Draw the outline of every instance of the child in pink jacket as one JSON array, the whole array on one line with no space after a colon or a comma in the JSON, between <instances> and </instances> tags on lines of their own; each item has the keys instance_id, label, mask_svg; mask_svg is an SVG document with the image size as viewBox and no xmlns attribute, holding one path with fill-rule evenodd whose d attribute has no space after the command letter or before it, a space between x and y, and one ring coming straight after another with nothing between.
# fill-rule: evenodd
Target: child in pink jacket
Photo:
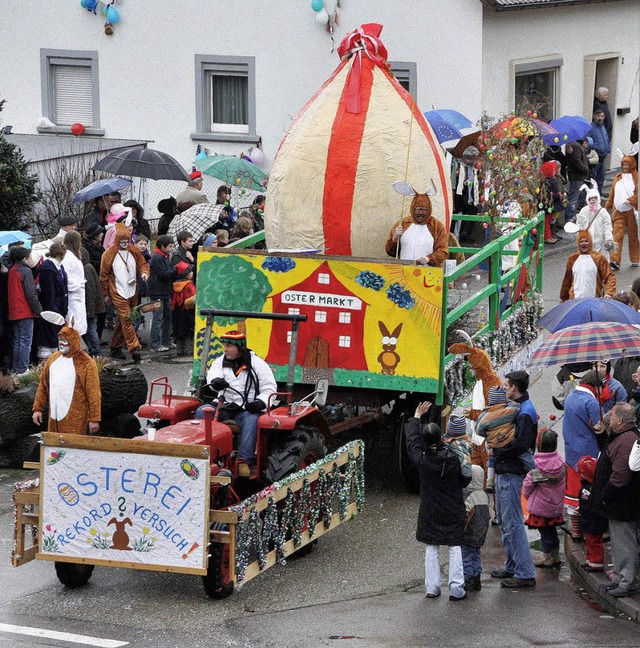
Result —
<instances>
[{"instance_id":1,"label":"child in pink jacket","mask_svg":"<svg viewBox=\"0 0 640 648\"><path fill-rule=\"evenodd\" d=\"M557 451L557 433L551 430L545 429L540 432L537 443L537 451L534 456L536 468L531 471L526 475L523 486L523 493L527 501L527 509L530 514L527 523L529 527L538 529L541 537L542 555L534 559L534 564L539 567L558 567L561 563L559 555L559 539L556 527L564 523L562 515L564 495L566 480L566 467L563 459Z\"/></svg>"}]
</instances>

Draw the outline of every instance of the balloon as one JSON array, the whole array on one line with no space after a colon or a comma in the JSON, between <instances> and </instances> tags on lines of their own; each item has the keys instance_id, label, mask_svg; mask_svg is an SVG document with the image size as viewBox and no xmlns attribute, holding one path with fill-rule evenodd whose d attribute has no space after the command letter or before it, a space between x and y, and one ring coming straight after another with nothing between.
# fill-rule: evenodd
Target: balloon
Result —
<instances>
[{"instance_id":1,"label":"balloon","mask_svg":"<svg viewBox=\"0 0 640 648\"><path fill-rule=\"evenodd\" d=\"M79 123L74 123L71 127L71 132L75 135L82 135L85 131L85 127L83 124Z\"/></svg>"},{"instance_id":2,"label":"balloon","mask_svg":"<svg viewBox=\"0 0 640 648\"><path fill-rule=\"evenodd\" d=\"M327 11L326 11L323 6L322 9L316 13L316 22L321 25L325 25L328 23L329 19L329 15Z\"/></svg>"},{"instance_id":3,"label":"balloon","mask_svg":"<svg viewBox=\"0 0 640 648\"><path fill-rule=\"evenodd\" d=\"M89 11L93 11L96 7L98 3L98 0L81 0L81 6Z\"/></svg>"},{"instance_id":4,"label":"balloon","mask_svg":"<svg viewBox=\"0 0 640 648\"><path fill-rule=\"evenodd\" d=\"M316 12L320 12L324 9L323 0L312 0L311 5L312 10Z\"/></svg>"},{"instance_id":5,"label":"balloon","mask_svg":"<svg viewBox=\"0 0 640 648\"><path fill-rule=\"evenodd\" d=\"M264 154L261 149L253 147L250 152L252 162L257 165L261 165L264 161Z\"/></svg>"},{"instance_id":6,"label":"balloon","mask_svg":"<svg viewBox=\"0 0 640 648\"><path fill-rule=\"evenodd\" d=\"M108 5L105 10L106 21L112 24L116 24L120 19L119 13L112 5Z\"/></svg>"}]
</instances>

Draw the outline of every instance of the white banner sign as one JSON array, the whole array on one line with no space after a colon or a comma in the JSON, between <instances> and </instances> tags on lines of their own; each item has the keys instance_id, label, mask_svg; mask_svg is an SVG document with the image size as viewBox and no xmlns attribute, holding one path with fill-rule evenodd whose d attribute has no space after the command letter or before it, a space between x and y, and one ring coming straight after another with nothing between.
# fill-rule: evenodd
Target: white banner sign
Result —
<instances>
[{"instance_id":1,"label":"white banner sign","mask_svg":"<svg viewBox=\"0 0 640 648\"><path fill-rule=\"evenodd\" d=\"M116 561L135 567L154 565L174 569L201 569L206 567L208 532L208 459L201 459L48 446L44 447L40 546L42 555L77 557L99 561Z\"/></svg>"},{"instance_id":2,"label":"white banner sign","mask_svg":"<svg viewBox=\"0 0 640 648\"><path fill-rule=\"evenodd\" d=\"M290 290L282 292L282 303L292 305L309 305L317 307L324 307L339 308L349 310L362 310L362 302L359 298L349 295L344 295L330 294Z\"/></svg>"}]
</instances>

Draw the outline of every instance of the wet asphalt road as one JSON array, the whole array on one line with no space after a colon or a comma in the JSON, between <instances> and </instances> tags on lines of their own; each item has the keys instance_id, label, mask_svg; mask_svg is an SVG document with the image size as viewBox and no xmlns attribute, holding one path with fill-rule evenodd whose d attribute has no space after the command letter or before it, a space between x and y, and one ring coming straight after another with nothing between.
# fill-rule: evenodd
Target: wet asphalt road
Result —
<instances>
[{"instance_id":1,"label":"wet asphalt road","mask_svg":"<svg viewBox=\"0 0 640 648\"><path fill-rule=\"evenodd\" d=\"M65 646L75 645L155 647L218 646L263 647L334 646L338 648L392 646L640 646L640 627L623 619L610 617L587 599L565 565L561 570L538 570L538 586L532 590L508 591L486 575L502 563L498 528L492 527L483 554L484 567L483 590L460 603L448 602L446 595L436 600L425 600L423 586L423 547L413 539L419 498L403 492L390 445L384 436L367 444L367 502L362 515L323 537L310 556L267 571L222 602L206 599L199 577L96 567L88 587L67 591L57 581L52 563L36 561L18 569L10 567L12 513L10 509L11 484L27 471L0 470L0 574L0 647ZM559 244L545 260L545 307L555 306L565 262L573 246ZM186 385L187 363L143 363L147 376L169 375L171 381ZM544 422L554 410L548 393L552 369L530 391ZM72 637L38 638L8 632L9 626L22 626L82 635L82 643L71 643ZM625 266L618 276L620 288L629 287L635 275ZM554 424L560 432L560 419Z\"/></svg>"}]
</instances>

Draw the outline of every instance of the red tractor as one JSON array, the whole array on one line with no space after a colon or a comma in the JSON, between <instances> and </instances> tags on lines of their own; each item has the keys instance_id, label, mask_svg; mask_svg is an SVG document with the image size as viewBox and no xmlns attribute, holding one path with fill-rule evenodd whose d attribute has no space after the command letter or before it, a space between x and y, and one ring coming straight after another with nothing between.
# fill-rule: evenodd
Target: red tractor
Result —
<instances>
[{"instance_id":1,"label":"red tractor","mask_svg":"<svg viewBox=\"0 0 640 648\"><path fill-rule=\"evenodd\" d=\"M139 438L161 442L209 445L212 481L211 508L221 508L237 502L251 493L322 458L327 452L324 440L330 436L329 427L317 407L325 404L329 381L319 381L314 391L302 400L293 402L293 372L297 343L299 322L307 321L306 315L299 315L207 310L200 311L206 318L206 327L200 363L200 370L195 396L175 396L166 376L152 381L148 402L139 408L138 417L148 419L147 434ZM223 389L214 400L211 407L205 409L205 419L195 418L195 412L204 402L203 397L206 392L206 373L215 316L292 321L292 340L289 359L289 371L286 391L274 394L267 404L267 411L259 417L256 450L257 477L249 479L238 479L236 460L240 428L232 421L219 422L218 418L219 410L224 398ZM285 400L286 404L279 404L277 400Z\"/></svg>"}]
</instances>

